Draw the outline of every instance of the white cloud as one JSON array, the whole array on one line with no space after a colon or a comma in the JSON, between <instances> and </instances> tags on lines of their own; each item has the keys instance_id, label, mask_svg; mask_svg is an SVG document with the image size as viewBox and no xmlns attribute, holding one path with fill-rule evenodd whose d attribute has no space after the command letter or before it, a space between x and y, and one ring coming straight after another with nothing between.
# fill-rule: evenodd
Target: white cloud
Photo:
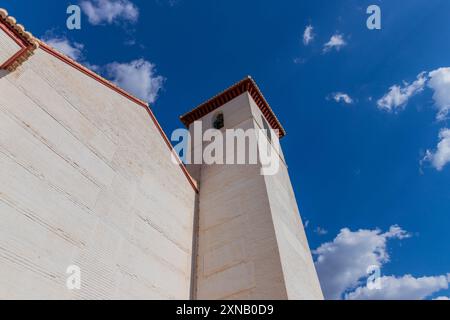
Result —
<instances>
[{"instance_id":1,"label":"white cloud","mask_svg":"<svg viewBox=\"0 0 450 320\"><path fill-rule=\"evenodd\" d=\"M80 4L83 11L88 17L89 22L94 25L107 24L111 24L118 21L124 21L133 23L137 22L139 15L139 10L136 5L128 0L83 0Z\"/></svg>"},{"instance_id":2,"label":"white cloud","mask_svg":"<svg viewBox=\"0 0 450 320\"><path fill-rule=\"evenodd\" d=\"M406 239L411 237L411 234L403 230L400 226L396 225L390 227L389 231L383 234L385 238L389 239L389 238L393 239L397 239L401 240Z\"/></svg>"},{"instance_id":3,"label":"white cloud","mask_svg":"<svg viewBox=\"0 0 450 320\"><path fill-rule=\"evenodd\" d=\"M107 65L106 68L107 73L114 83L133 94L137 97L154 104L158 96L159 91L162 89L165 79L161 76L156 75L155 65L143 59L139 59L126 63L119 63L115 62Z\"/></svg>"},{"instance_id":4,"label":"white cloud","mask_svg":"<svg viewBox=\"0 0 450 320\"><path fill-rule=\"evenodd\" d=\"M377 104L380 109L388 111L392 111L397 109L404 108L407 104L410 98L424 90L426 86L427 86L434 91L433 98L436 108L438 109L437 120L441 121L447 119L447 116L450 111L450 67L443 67L430 72L423 72L418 75L416 81L411 84L404 82L403 86L395 85L390 88L388 93L378 100Z\"/></svg>"},{"instance_id":5,"label":"white cloud","mask_svg":"<svg viewBox=\"0 0 450 320\"><path fill-rule=\"evenodd\" d=\"M437 146L437 150L434 152L427 150L426 155L422 162L430 162L434 168L435 168L439 171L443 170L446 164L450 163L450 129L445 128L440 131L439 135L440 141Z\"/></svg>"},{"instance_id":6,"label":"white cloud","mask_svg":"<svg viewBox=\"0 0 450 320\"><path fill-rule=\"evenodd\" d=\"M430 80L428 86L435 91L433 97L435 104L439 111L437 117L438 120L445 120L450 110L450 68L440 68L429 73Z\"/></svg>"},{"instance_id":7,"label":"white cloud","mask_svg":"<svg viewBox=\"0 0 450 320\"><path fill-rule=\"evenodd\" d=\"M82 50L84 49L84 45L76 42L72 42L66 38L64 37L58 37L44 36L42 40L52 47L75 60L78 60L82 59L83 55L82 54Z\"/></svg>"},{"instance_id":8,"label":"white cloud","mask_svg":"<svg viewBox=\"0 0 450 320\"><path fill-rule=\"evenodd\" d=\"M450 298L445 296L442 296L438 297L432 300L438 300L445 301L450 300Z\"/></svg>"},{"instance_id":9,"label":"white cloud","mask_svg":"<svg viewBox=\"0 0 450 320\"><path fill-rule=\"evenodd\" d=\"M388 93L378 100L377 104L379 109L388 111L392 111L399 108L404 108L408 102L411 97L423 91L425 86L428 79L426 72L422 72L417 76L417 80L411 84L404 82L403 86L395 85L391 87Z\"/></svg>"},{"instance_id":10,"label":"white cloud","mask_svg":"<svg viewBox=\"0 0 450 320\"><path fill-rule=\"evenodd\" d=\"M347 44L342 34L336 34L332 36L328 42L324 45L323 52L328 52L333 49L334 49L337 51L338 51L343 47L347 45Z\"/></svg>"},{"instance_id":11,"label":"white cloud","mask_svg":"<svg viewBox=\"0 0 450 320\"><path fill-rule=\"evenodd\" d=\"M333 94L332 93L332 98L338 103L342 102L346 104L353 104L354 101L353 100L348 94L340 92L338 92Z\"/></svg>"},{"instance_id":12,"label":"white cloud","mask_svg":"<svg viewBox=\"0 0 450 320\"><path fill-rule=\"evenodd\" d=\"M421 300L426 298L435 293L448 288L448 281L447 276L424 277L416 278L410 275L405 275L401 277L387 276L380 277L381 290L374 289L370 290L367 286L357 288L355 291L346 294L346 299L355 300Z\"/></svg>"},{"instance_id":13,"label":"white cloud","mask_svg":"<svg viewBox=\"0 0 450 320\"><path fill-rule=\"evenodd\" d=\"M388 232L383 233L379 230L361 230L354 232L346 228L342 230L332 242L328 242L323 244L313 252L316 257L315 265L318 273L324 294L327 299L340 299L347 290L357 287L361 279L367 276L366 272L369 266L381 266L390 260L386 248L387 239L403 239L410 236L407 232L397 226L392 226Z\"/></svg>"},{"instance_id":14,"label":"white cloud","mask_svg":"<svg viewBox=\"0 0 450 320\"><path fill-rule=\"evenodd\" d=\"M388 93L378 100L377 104L379 109L385 110L390 112L399 109L404 108L407 104L410 98L424 90L426 86L433 90L433 96L434 104L438 111L436 118L439 121L446 120L450 110L450 67L442 67L428 73L424 71L418 75L416 81L411 84L404 82L403 86L395 85L391 87ZM427 150L425 157L419 162L422 164L428 162L440 172L450 161L450 129L445 128L440 131L439 138L440 140L435 151Z\"/></svg>"},{"instance_id":15,"label":"white cloud","mask_svg":"<svg viewBox=\"0 0 450 320\"><path fill-rule=\"evenodd\" d=\"M383 276L379 279L380 283L380 289L370 289L365 285L368 277L367 271L369 267L376 266L380 268L390 260L387 250L387 240L395 239L402 240L412 236L395 224L387 232L383 233L379 230L360 230L354 232L346 228L341 231L333 241L322 244L318 249L313 252L316 257L315 263L324 294L326 299L343 299L394 300L410 300L425 299L438 292L449 288L450 275L444 275L428 277L415 277L408 275L398 277L394 276Z\"/></svg>"},{"instance_id":16,"label":"white cloud","mask_svg":"<svg viewBox=\"0 0 450 320\"><path fill-rule=\"evenodd\" d=\"M314 29L312 25L308 25L305 29L304 31L303 38L303 44L306 46L310 44L314 39L315 35L314 34Z\"/></svg>"}]
</instances>

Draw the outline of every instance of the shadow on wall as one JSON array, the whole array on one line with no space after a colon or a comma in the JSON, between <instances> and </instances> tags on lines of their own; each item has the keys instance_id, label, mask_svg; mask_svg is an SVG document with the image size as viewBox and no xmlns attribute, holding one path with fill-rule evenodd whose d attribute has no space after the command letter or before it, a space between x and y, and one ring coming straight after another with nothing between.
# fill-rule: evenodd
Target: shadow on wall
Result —
<instances>
[{"instance_id":1,"label":"shadow on wall","mask_svg":"<svg viewBox=\"0 0 450 320\"><path fill-rule=\"evenodd\" d=\"M10 73L6 70L0 70L0 79L4 77L8 74Z\"/></svg>"}]
</instances>

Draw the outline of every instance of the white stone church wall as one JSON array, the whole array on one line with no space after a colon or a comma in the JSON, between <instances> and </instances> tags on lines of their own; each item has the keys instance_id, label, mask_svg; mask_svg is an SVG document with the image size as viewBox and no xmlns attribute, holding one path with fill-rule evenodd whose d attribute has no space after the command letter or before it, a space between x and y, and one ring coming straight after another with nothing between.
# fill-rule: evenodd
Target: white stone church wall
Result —
<instances>
[{"instance_id":1,"label":"white stone church wall","mask_svg":"<svg viewBox=\"0 0 450 320\"><path fill-rule=\"evenodd\" d=\"M39 48L28 61L13 73L0 75L0 299L133 299L188 299L190 295L192 242L195 193L179 166L171 163L169 150L145 109L45 52ZM66 268L74 264L81 268L81 290L68 290L66 286Z\"/></svg>"},{"instance_id":2,"label":"white stone church wall","mask_svg":"<svg viewBox=\"0 0 450 320\"><path fill-rule=\"evenodd\" d=\"M280 149L280 170L278 174L266 177L261 175L261 164L251 165L203 165L199 167L200 190L197 280L197 298L202 299L323 299L319 283L285 164L283 154ZM244 93L200 119L204 130L210 128L215 114L222 111L225 121L225 127L221 130L237 128L246 130L252 128L262 128L262 115L249 93Z\"/></svg>"}]
</instances>

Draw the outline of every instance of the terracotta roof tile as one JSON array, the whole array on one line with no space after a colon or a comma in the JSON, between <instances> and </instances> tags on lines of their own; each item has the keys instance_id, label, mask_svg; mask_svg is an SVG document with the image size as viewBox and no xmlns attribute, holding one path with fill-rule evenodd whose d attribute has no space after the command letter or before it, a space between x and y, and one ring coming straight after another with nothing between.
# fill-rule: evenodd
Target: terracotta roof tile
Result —
<instances>
[{"instance_id":1,"label":"terracotta roof tile","mask_svg":"<svg viewBox=\"0 0 450 320\"><path fill-rule=\"evenodd\" d=\"M184 125L188 127L192 123L225 104L245 92L250 94L272 128L279 131L280 138L285 137L286 132L276 116L254 80L249 75L247 77L228 88L212 98L208 100L189 112L182 116L180 118Z\"/></svg>"},{"instance_id":2,"label":"terracotta roof tile","mask_svg":"<svg viewBox=\"0 0 450 320\"><path fill-rule=\"evenodd\" d=\"M39 42L31 33L26 31L23 25L17 23L16 19L13 17L8 15L8 12L4 9L0 8L0 28L5 32L9 34L20 47L21 49L3 65L0 68L5 69L9 71L13 71L29 58L39 46Z\"/></svg>"}]
</instances>

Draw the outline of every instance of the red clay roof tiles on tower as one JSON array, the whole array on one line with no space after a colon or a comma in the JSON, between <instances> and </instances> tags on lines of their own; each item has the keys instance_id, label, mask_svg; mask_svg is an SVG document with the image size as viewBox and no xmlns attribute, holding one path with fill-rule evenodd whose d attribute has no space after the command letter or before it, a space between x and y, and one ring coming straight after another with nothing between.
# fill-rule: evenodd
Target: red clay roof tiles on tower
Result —
<instances>
[{"instance_id":1,"label":"red clay roof tiles on tower","mask_svg":"<svg viewBox=\"0 0 450 320\"><path fill-rule=\"evenodd\" d=\"M285 136L286 132L258 87L255 81L249 76L207 101L191 111L180 117L181 120L186 127L198 120L207 114L219 108L223 105L237 97L245 92L249 93L265 117L268 122L274 130L278 130L280 139Z\"/></svg>"}]
</instances>

